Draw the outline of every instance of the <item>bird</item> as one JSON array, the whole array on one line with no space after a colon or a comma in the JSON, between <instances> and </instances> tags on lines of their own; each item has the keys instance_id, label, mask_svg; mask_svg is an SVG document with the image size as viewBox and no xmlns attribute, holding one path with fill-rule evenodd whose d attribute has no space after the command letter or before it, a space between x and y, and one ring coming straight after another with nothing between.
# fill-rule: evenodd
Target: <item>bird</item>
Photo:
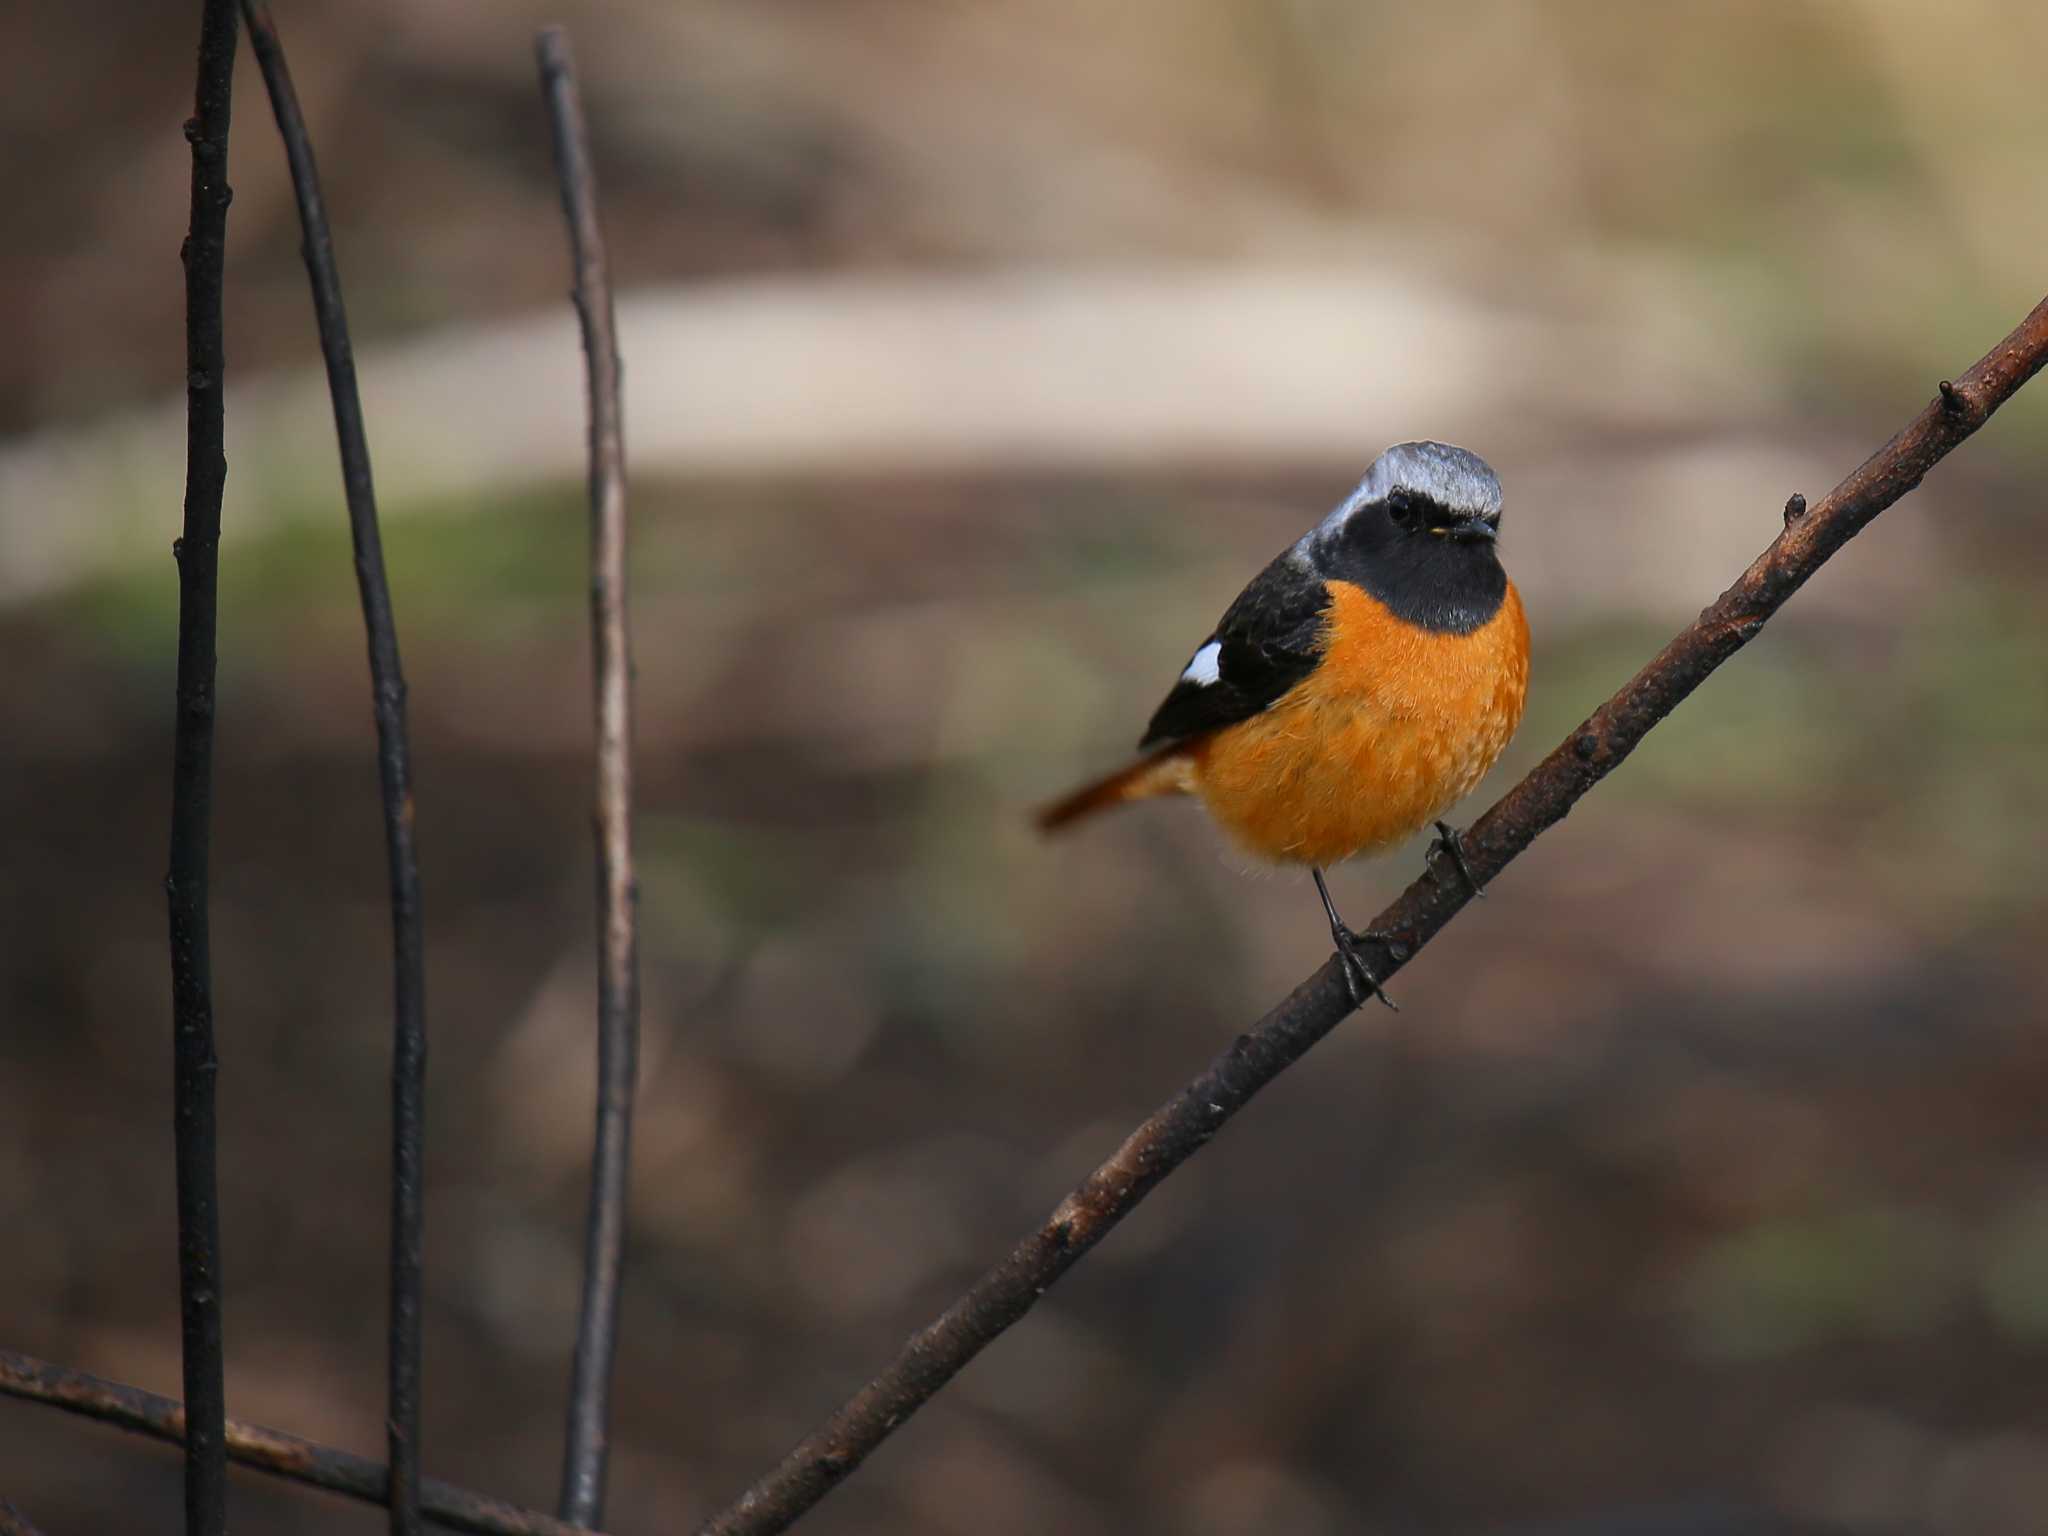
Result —
<instances>
[{"instance_id":1,"label":"bird","mask_svg":"<svg viewBox=\"0 0 2048 1536\"><path fill-rule=\"evenodd\" d=\"M1433 440L1387 447L1350 493L1248 584L1193 653L1146 726L1135 761L1043 807L1036 817L1043 832L1055 832L1118 805L1163 796L1195 795L1236 846L1259 859L1310 868L1355 1007L1373 996L1393 1007L1361 948L1366 941L1391 942L1393 935L1347 928L1330 895L1324 870L1344 859L1383 852L1434 822L1429 868L1445 853L1479 896L1459 835L1442 817L1494 764L1520 724L1529 680L1529 629L1520 596L1499 559L1502 490L1493 469L1470 450Z\"/></svg>"}]
</instances>

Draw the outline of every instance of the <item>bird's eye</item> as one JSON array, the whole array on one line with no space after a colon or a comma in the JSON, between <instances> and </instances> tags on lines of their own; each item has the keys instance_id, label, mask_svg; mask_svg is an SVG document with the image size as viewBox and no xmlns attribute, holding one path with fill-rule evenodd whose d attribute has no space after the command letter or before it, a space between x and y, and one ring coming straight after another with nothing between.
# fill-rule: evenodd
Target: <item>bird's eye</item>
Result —
<instances>
[{"instance_id":1,"label":"bird's eye","mask_svg":"<svg viewBox=\"0 0 2048 1536\"><path fill-rule=\"evenodd\" d=\"M1395 525L1404 528L1412 526L1417 518L1417 508L1413 497L1406 490L1395 490L1387 496L1388 514Z\"/></svg>"}]
</instances>

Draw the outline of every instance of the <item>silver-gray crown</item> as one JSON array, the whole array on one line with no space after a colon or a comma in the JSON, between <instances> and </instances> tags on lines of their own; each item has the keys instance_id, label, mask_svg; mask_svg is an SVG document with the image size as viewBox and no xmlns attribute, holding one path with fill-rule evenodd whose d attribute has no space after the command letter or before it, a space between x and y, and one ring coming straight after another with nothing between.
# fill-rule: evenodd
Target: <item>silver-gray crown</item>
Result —
<instances>
[{"instance_id":1,"label":"silver-gray crown","mask_svg":"<svg viewBox=\"0 0 2048 1536\"><path fill-rule=\"evenodd\" d=\"M1413 441L1390 446L1373 463L1355 489L1323 522L1326 528L1341 524L1357 508L1382 499L1395 489L1404 489L1426 497L1454 513L1494 518L1501 512L1502 492L1496 475L1482 459L1464 448L1433 441Z\"/></svg>"}]
</instances>

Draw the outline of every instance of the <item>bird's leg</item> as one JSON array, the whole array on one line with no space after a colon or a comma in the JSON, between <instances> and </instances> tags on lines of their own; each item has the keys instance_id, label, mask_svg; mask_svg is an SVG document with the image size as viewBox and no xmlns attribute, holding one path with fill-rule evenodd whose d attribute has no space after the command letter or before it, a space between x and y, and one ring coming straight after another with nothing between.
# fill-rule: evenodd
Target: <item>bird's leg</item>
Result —
<instances>
[{"instance_id":1,"label":"bird's leg","mask_svg":"<svg viewBox=\"0 0 2048 1536\"><path fill-rule=\"evenodd\" d=\"M1312 874L1329 922L1332 937L1354 1006L1362 1007L1369 997L1376 997L1391 1010L1398 1011L1398 1007L1384 991L1359 949L1360 941L1391 942L1393 935L1374 931L1355 933L1344 924L1336 910L1321 869L1312 867Z\"/></svg>"},{"instance_id":2,"label":"bird's leg","mask_svg":"<svg viewBox=\"0 0 2048 1536\"><path fill-rule=\"evenodd\" d=\"M1464 850L1460 833L1446 822L1438 819L1434 824L1439 836L1430 844L1426 854L1426 864L1434 875L1436 871L1436 860L1439 854L1448 853L1463 879L1475 897L1484 899L1486 892L1473 875Z\"/></svg>"}]
</instances>

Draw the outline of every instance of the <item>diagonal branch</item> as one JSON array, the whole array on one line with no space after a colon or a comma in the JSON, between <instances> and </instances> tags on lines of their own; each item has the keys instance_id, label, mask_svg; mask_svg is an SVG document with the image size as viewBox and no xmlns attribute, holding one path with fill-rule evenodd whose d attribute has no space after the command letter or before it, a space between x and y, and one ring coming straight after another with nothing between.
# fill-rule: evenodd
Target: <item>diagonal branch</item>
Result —
<instances>
[{"instance_id":1,"label":"diagonal branch","mask_svg":"<svg viewBox=\"0 0 2048 1536\"><path fill-rule=\"evenodd\" d=\"M426 1050L424 947L404 679L381 542L368 445L335 255L312 147L274 23L260 0L242 0L242 10L286 150L304 236L303 252L331 395L371 673L393 934L394 993L387 1441L392 1480L391 1527L396 1536L415 1536L419 1529L420 1389L422 1342L423 1144Z\"/></svg>"},{"instance_id":2,"label":"diagonal branch","mask_svg":"<svg viewBox=\"0 0 2048 1536\"><path fill-rule=\"evenodd\" d=\"M1341 969L1333 958L1214 1060L1207 1070L1144 1122L1030 1234L930 1325L912 1337L891 1364L741 1497L702 1526L700 1536L752 1536L784 1530L829 1492L986 1345L1030 1310L1040 1296L1178 1166L1202 1147L1258 1091L1354 1011ZM1629 754L1652 728L1759 631L1765 622L1843 544L1908 491L2048 361L2048 300L2044 300L2006 339L1937 396L1911 423L1810 510L1798 496L1786 504L1784 530L1731 587L1476 822L1463 838L1472 875L1487 884ZM1438 882L1425 873L1368 926L1396 937L1370 947L1369 964L1381 979L1393 974L1442 928L1469 899L1464 881Z\"/></svg>"},{"instance_id":3,"label":"diagonal branch","mask_svg":"<svg viewBox=\"0 0 2048 1536\"><path fill-rule=\"evenodd\" d=\"M626 605L626 505L619 360L614 310L586 124L567 34L553 27L539 34L536 49L572 250L575 302L581 323L587 370L592 581L591 602L596 714L596 810L599 939L598 1092L583 1289L570 1392L560 1512L565 1520L594 1526L602 1517L609 1432L610 1396L618 1333L639 1009L637 902L631 828L631 674Z\"/></svg>"},{"instance_id":4,"label":"diagonal branch","mask_svg":"<svg viewBox=\"0 0 2048 1536\"><path fill-rule=\"evenodd\" d=\"M166 883L174 1033L174 1133L184 1393L194 1416L186 1446L184 1490L187 1536L218 1536L225 1530L224 1381L217 1163L216 1058L209 925L209 879L214 750L218 550L225 479L223 292L227 213L232 194L226 178L237 26L233 0L203 0L194 116L184 125L192 154L189 233L182 254L185 271L187 388L187 479L181 536L173 546L178 568L179 606L170 842Z\"/></svg>"},{"instance_id":5,"label":"diagonal branch","mask_svg":"<svg viewBox=\"0 0 2048 1536\"><path fill-rule=\"evenodd\" d=\"M53 1407L175 1445L183 1442L185 1431L185 1407L174 1399L7 1350L0 1350L0 1395ZM278 1430L230 1419L225 1420L224 1444L228 1461L291 1481L379 1505L388 1504L388 1470L382 1463ZM421 1479L420 1506L426 1518L447 1528L496 1536L591 1536L587 1531L549 1516L431 1479Z\"/></svg>"}]
</instances>

